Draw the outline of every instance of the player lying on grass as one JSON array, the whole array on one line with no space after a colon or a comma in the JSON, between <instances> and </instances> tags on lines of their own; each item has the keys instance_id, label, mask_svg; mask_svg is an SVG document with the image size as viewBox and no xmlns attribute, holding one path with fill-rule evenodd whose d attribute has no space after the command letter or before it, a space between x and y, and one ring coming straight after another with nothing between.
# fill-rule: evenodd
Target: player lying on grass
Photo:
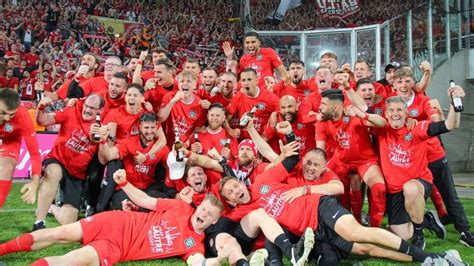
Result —
<instances>
[{"instance_id":1,"label":"player lying on grass","mask_svg":"<svg viewBox=\"0 0 474 266\"><path fill-rule=\"evenodd\" d=\"M198 265L219 265L224 256L204 260L204 230L219 219L222 211L222 203L213 196L208 196L195 210L185 202L181 200L152 198L126 181L125 171L121 169L114 174L114 179L135 204L153 211L147 213L137 212L111 211L98 214L73 223L55 228L39 230L31 233L26 233L21 236L0 245L0 256L15 252L36 250L44 248L56 243L63 243L80 242L84 246L61 256L46 257L35 262L32 265L64 265L68 264L81 265L96 265L103 264L107 265L125 261L158 259L178 256L186 260L191 260Z\"/></svg>"}]
</instances>

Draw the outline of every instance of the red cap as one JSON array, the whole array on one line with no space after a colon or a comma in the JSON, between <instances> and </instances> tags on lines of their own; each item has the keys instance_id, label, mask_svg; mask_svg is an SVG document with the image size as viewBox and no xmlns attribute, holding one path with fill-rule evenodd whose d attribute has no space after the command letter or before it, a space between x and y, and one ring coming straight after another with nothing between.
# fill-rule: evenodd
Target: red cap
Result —
<instances>
[{"instance_id":1,"label":"red cap","mask_svg":"<svg viewBox=\"0 0 474 266\"><path fill-rule=\"evenodd\" d=\"M257 154L257 149L254 142L250 139L245 139L243 140L239 143L238 148L239 149L243 146L247 146L251 148L254 154L255 157Z\"/></svg>"}]
</instances>

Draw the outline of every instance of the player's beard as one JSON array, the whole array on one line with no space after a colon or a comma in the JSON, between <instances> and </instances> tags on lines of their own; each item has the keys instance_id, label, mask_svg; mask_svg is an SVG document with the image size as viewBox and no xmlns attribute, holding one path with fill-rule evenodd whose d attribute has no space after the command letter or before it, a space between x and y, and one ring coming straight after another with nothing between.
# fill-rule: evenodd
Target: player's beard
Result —
<instances>
[{"instance_id":1,"label":"player's beard","mask_svg":"<svg viewBox=\"0 0 474 266\"><path fill-rule=\"evenodd\" d=\"M286 121L290 122L290 123L295 121L297 117L297 112L286 112L283 116L285 120ZM287 116L292 116L290 117Z\"/></svg>"}]
</instances>

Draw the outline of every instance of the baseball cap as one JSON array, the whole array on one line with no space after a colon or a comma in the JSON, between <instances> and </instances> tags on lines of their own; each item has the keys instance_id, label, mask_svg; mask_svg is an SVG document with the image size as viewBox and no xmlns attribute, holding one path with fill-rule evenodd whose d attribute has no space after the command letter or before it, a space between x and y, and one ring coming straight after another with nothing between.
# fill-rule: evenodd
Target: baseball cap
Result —
<instances>
[{"instance_id":1,"label":"baseball cap","mask_svg":"<svg viewBox=\"0 0 474 266\"><path fill-rule=\"evenodd\" d=\"M251 148L255 156L257 155L257 149L254 142L250 139L245 139L243 140L239 143L238 148L239 149L243 146L247 146Z\"/></svg>"},{"instance_id":2,"label":"baseball cap","mask_svg":"<svg viewBox=\"0 0 474 266\"><path fill-rule=\"evenodd\" d=\"M389 69L393 68L392 69L398 70L401 66L401 63L396 61L393 61L391 62L385 66L385 71L386 73Z\"/></svg>"},{"instance_id":3,"label":"baseball cap","mask_svg":"<svg viewBox=\"0 0 474 266\"><path fill-rule=\"evenodd\" d=\"M173 180L177 180L181 179L184 175L185 168L186 162L186 158L182 161L180 162L176 161L176 153L172 150L168 155L167 160L167 164L169 168L170 179Z\"/></svg>"}]
</instances>

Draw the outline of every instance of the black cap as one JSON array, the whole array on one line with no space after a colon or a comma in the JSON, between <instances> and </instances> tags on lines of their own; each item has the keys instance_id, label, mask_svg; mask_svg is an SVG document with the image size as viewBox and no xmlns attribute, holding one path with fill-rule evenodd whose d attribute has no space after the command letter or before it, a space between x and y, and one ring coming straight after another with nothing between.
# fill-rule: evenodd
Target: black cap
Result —
<instances>
[{"instance_id":1,"label":"black cap","mask_svg":"<svg viewBox=\"0 0 474 266\"><path fill-rule=\"evenodd\" d=\"M396 61L393 61L391 62L385 66L385 72L389 72L387 71L392 68L393 69L397 70L401 67L401 63Z\"/></svg>"}]
</instances>

